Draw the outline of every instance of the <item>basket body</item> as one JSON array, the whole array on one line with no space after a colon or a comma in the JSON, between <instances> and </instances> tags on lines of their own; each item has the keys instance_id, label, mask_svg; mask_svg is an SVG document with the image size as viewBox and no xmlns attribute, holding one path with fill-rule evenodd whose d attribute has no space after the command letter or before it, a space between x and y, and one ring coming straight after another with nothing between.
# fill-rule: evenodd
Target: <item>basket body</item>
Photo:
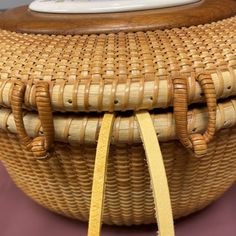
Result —
<instances>
[{"instance_id":1,"label":"basket body","mask_svg":"<svg viewBox=\"0 0 236 236\"><path fill-rule=\"evenodd\" d=\"M236 179L236 16L208 24L198 22L185 24L174 22L172 26L164 25L156 28L157 21L162 14L153 10L154 18L149 11L143 13L154 21L148 29L149 22L137 23L137 27L122 28L122 25L106 28L102 21L112 24L116 19L110 16L114 21L105 20L105 14L100 22L103 29L85 29L87 20L96 27L97 16L90 21L90 16L76 16L77 22L84 23L82 28L75 24L73 30L64 28L62 34L60 27L52 31L44 25L57 26L61 24L60 16L51 24L53 17L49 17L50 24L38 15L28 18L30 25L24 24L15 30L14 21L9 25L3 20L3 28L14 32L0 29L0 158L18 187L38 203L55 212L79 220L88 221L93 208L94 199L99 199L99 204L99 220L104 207L103 222L107 224L124 225L135 225L159 222L157 196L162 196L162 203L168 198L168 204L162 204L162 216L166 214L167 205L171 213L170 201L171 197L174 219L180 218L205 207L226 191ZM128 17L129 21L124 20L126 27L128 22L135 22L136 16L143 21L144 17L137 12ZM203 6L220 0L205 0L203 5L196 6L195 13L199 12ZM103 123L107 124L106 115L113 117L106 131L102 133ZM148 128L147 141L144 141L142 132L149 121ZM236 3L232 0L226 0L235 6L228 17L236 15ZM148 119L138 120L139 112L146 112ZM37 28L31 30L31 19L38 23ZM67 23L74 19L69 16L63 27L68 27ZM24 10L20 15L27 16L32 13ZM18 19L13 11L7 14L12 17ZM184 14L188 19L192 18L193 12L188 10L192 15ZM157 168L160 175L152 175ZM125 15L115 15L121 20ZM158 190L166 195L157 195ZM221 20L223 16L211 19ZM95 222L100 230L100 222ZM207 12L212 8L204 7ZM181 15L176 8L176 14Z\"/></svg>"},{"instance_id":2,"label":"basket body","mask_svg":"<svg viewBox=\"0 0 236 236\"><path fill-rule=\"evenodd\" d=\"M27 159L31 154L23 149L16 135L3 132L1 132L0 137L1 144L0 149L0 155L5 166L16 184L28 195L40 204L49 209L60 214L85 221L88 220L89 213L93 171L96 147L95 145L81 145L73 146L68 144L57 142L55 146L55 151L52 158L47 160L37 161ZM210 144L208 154L199 159L192 157L184 147L177 141L165 142L161 144L170 190L173 210L175 219L189 214L203 208L216 199L236 180L236 128L222 129ZM104 223L120 225L147 224L155 222L153 197L150 186L149 174L146 163L144 150L141 144L131 144L112 145L110 151L105 199Z\"/></svg>"}]
</instances>

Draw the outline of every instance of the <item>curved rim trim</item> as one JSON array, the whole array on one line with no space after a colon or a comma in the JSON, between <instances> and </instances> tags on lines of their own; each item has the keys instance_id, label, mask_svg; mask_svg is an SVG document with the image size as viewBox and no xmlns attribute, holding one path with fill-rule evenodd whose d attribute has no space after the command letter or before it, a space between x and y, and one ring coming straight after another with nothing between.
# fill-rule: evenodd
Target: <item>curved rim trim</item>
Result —
<instances>
[{"instance_id":1,"label":"curved rim trim","mask_svg":"<svg viewBox=\"0 0 236 236\"><path fill-rule=\"evenodd\" d=\"M97 144L97 138L101 125L103 114L92 115L94 116L83 114L77 115L59 114L55 114L54 117L55 137L55 141L59 142L68 143L72 145L85 144ZM125 114L119 113L115 119L112 134L111 144L137 143L141 143L141 139L139 134L137 121L133 114ZM154 125L159 141L163 142L175 140L178 140L175 129L174 117L172 112L160 113L156 112L151 114ZM236 99L230 99L217 105L217 109L216 130L227 129L236 125ZM207 124L205 120L207 116L207 108L203 106L204 107L189 110L188 115L188 132L191 134L203 132L206 128ZM31 138L37 137L42 131L39 118L36 112L25 112L24 120L26 131ZM7 131L13 134L17 134L13 115L10 109L2 108L0 110L0 127L3 131Z\"/></svg>"}]
</instances>

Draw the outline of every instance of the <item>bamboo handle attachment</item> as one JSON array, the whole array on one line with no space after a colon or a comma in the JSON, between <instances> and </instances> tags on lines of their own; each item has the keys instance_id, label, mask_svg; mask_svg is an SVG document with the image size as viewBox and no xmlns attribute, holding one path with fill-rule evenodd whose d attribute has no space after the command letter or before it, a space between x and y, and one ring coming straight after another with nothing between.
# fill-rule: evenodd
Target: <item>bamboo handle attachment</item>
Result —
<instances>
[{"instance_id":1,"label":"bamboo handle attachment","mask_svg":"<svg viewBox=\"0 0 236 236\"><path fill-rule=\"evenodd\" d=\"M188 90L187 79L182 77L177 77L173 79L174 93L174 99L173 103L174 107L174 111L176 130L177 135L181 143L188 149L192 149L196 155L196 156L200 156L206 154L207 150L207 145L214 136L216 128L216 108L217 104L216 99L216 93L215 89L214 84L210 75L206 74L199 74L196 79L199 83L205 95L208 111L208 125L206 131L202 134L193 134L189 135L188 132L187 118L188 108Z\"/></svg>"},{"instance_id":2,"label":"bamboo handle attachment","mask_svg":"<svg viewBox=\"0 0 236 236\"><path fill-rule=\"evenodd\" d=\"M35 139L31 139L26 132L23 119L23 107L24 97L26 86L22 81L15 81L14 84L11 99L12 110L16 126L17 132L22 144L25 146L26 150L31 151L35 159L44 159L49 156L49 152L53 145L54 137L54 130L53 117L51 105L50 100L49 86L47 82L38 82L36 85L36 102L39 115L39 119L40 119L43 130L43 136L37 137Z\"/></svg>"}]
</instances>

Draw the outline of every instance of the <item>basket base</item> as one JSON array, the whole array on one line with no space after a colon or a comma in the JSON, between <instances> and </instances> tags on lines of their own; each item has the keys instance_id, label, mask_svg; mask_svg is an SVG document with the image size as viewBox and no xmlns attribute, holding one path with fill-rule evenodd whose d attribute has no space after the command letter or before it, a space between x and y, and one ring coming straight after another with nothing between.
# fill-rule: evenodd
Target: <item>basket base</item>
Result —
<instances>
[{"instance_id":1,"label":"basket base","mask_svg":"<svg viewBox=\"0 0 236 236\"><path fill-rule=\"evenodd\" d=\"M0 137L1 144L0 149L0 156L8 172L19 188L23 190L30 197L40 204L54 212L76 219L87 221L89 212L95 152L95 146L72 146L62 143L56 143L54 156L50 160L38 161L29 160L31 153L24 151L15 135L1 132ZM170 189L173 211L175 219L188 215L205 207L224 193L232 184L236 179L236 147L235 143L236 135L236 128L222 130L218 133L216 138L209 144L209 153L200 159L195 159L183 148L179 142L174 141L161 144ZM155 223L153 198L149 182L150 181L142 145L112 145L110 151L107 181L105 205L103 223L111 225L135 225Z\"/></svg>"}]
</instances>

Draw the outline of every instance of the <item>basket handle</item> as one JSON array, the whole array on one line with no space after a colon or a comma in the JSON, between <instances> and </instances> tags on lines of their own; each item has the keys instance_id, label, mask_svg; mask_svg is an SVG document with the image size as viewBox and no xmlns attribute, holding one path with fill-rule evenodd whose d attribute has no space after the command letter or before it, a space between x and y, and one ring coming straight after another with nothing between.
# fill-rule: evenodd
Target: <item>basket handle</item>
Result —
<instances>
[{"instance_id":1,"label":"basket handle","mask_svg":"<svg viewBox=\"0 0 236 236\"><path fill-rule=\"evenodd\" d=\"M162 155L160 146L153 123L151 116L148 111L140 111L135 114L137 119L142 140L146 155L146 158L151 181L151 185L155 207L156 218L158 226L159 231L158 236L175 236L174 227L173 215L172 211L171 200L168 183L167 176L165 168L163 156Z\"/></svg>"},{"instance_id":2,"label":"basket handle","mask_svg":"<svg viewBox=\"0 0 236 236\"><path fill-rule=\"evenodd\" d=\"M155 206L157 223L159 228L159 236L174 236L174 226L171 202L167 178L165 170L164 162L152 119L148 111L141 111L135 113L139 126L139 128L145 150L151 182L151 184ZM106 181L108 161L110 143L112 136L112 131L115 114L105 114L103 118L98 140L98 142L95 160L91 201L90 210L88 236L99 236L101 232L103 209L105 194Z\"/></svg>"},{"instance_id":3,"label":"basket handle","mask_svg":"<svg viewBox=\"0 0 236 236\"><path fill-rule=\"evenodd\" d=\"M113 114L106 113L103 118L98 140L94 169L93 181L91 201L90 208L89 221L88 236L99 236L101 232L103 209L105 194L106 181L107 171L108 159L109 155L110 143L112 136L112 131L115 115Z\"/></svg>"},{"instance_id":4,"label":"basket handle","mask_svg":"<svg viewBox=\"0 0 236 236\"><path fill-rule=\"evenodd\" d=\"M24 100L24 96L26 88L26 85L20 81L15 81L14 84L12 93L11 98L12 110L15 122L18 135L22 143L28 151L30 151L34 154L34 158L39 159L44 159L48 157L50 148L53 146L54 136L54 128L52 110L50 101L49 84L46 82L38 82L36 85L36 103L39 115L39 118L41 122L44 134L43 136L38 137L31 139L26 132L23 120L23 110L22 108Z\"/></svg>"},{"instance_id":5,"label":"basket handle","mask_svg":"<svg viewBox=\"0 0 236 236\"><path fill-rule=\"evenodd\" d=\"M200 156L206 154L207 150L207 144L214 136L216 128L216 108L217 104L216 99L216 93L213 81L210 75L206 74L199 74L196 79L200 84L205 95L208 109L208 125L206 130L204 134L193 134L189 135L187 125L188 101L188 89L187 82L186 78L173 78L174 92L174 102L173 100L174 108L174 114L175 118L176 130L177 135L181 142L185 147L189 149L193 149L196 156Z\"/></svg>"}]
</instances>

